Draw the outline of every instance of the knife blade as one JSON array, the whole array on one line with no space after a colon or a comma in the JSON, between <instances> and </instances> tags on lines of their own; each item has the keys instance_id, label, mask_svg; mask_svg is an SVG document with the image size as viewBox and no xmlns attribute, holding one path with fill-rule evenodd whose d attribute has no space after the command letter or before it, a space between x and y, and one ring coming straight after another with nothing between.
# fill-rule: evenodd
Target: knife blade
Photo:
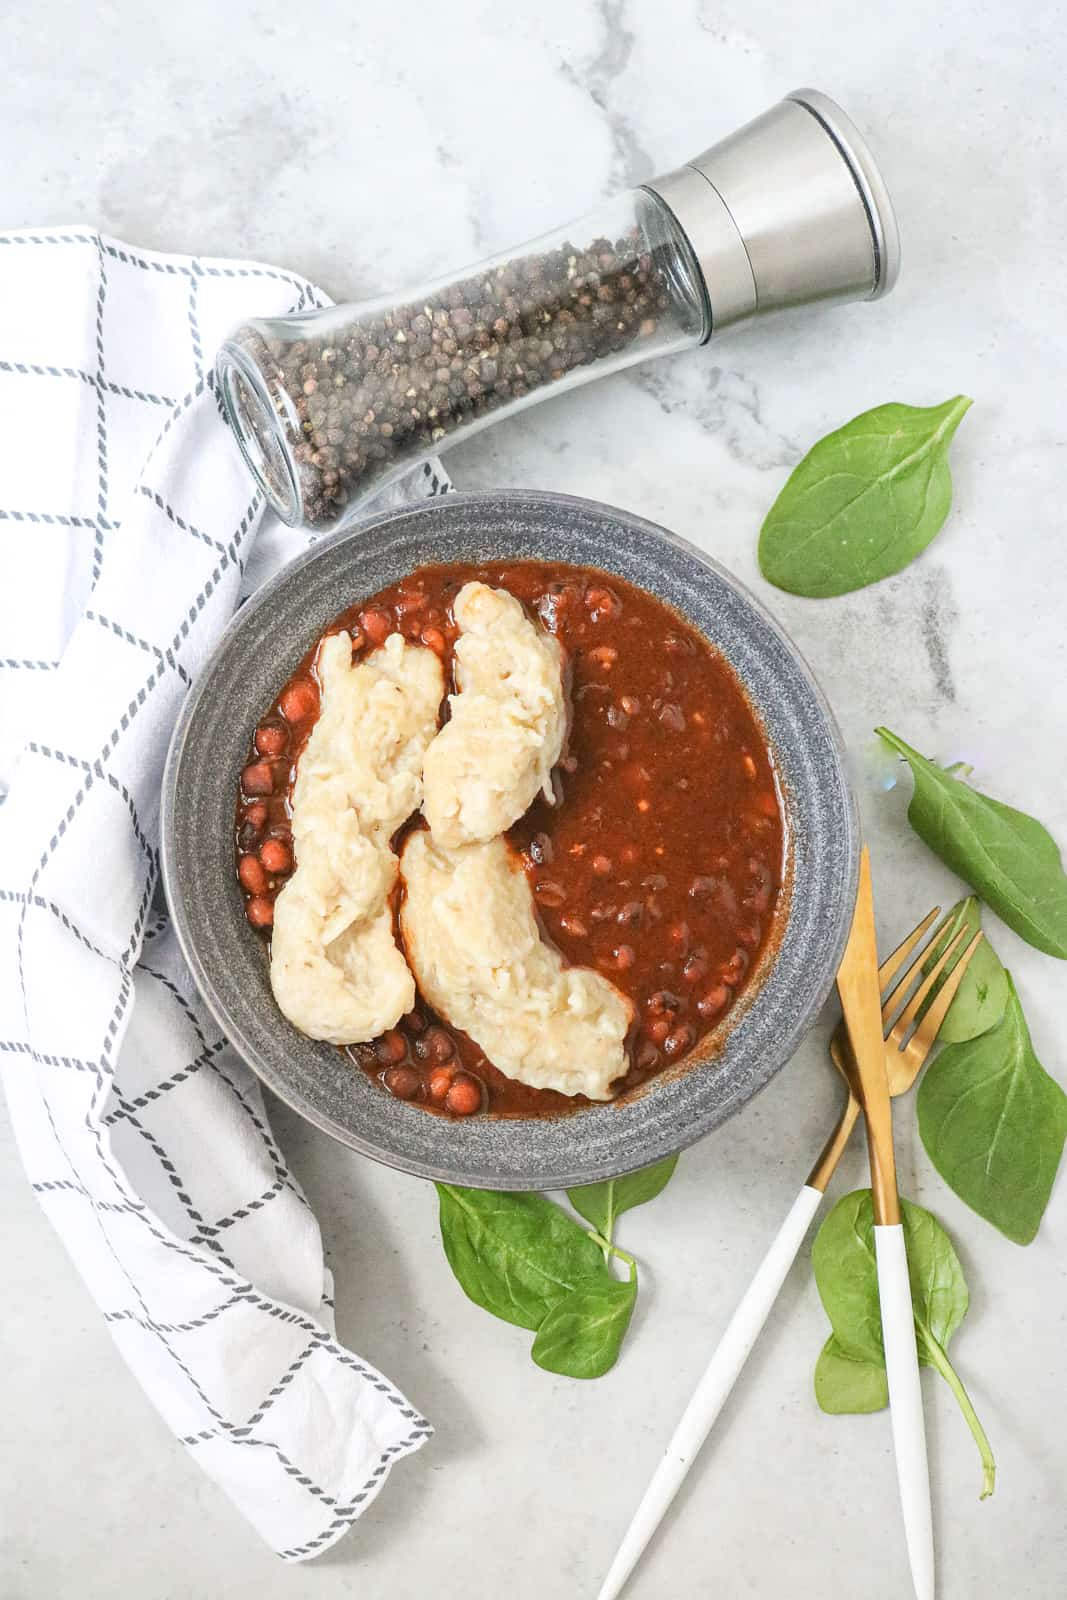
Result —
<instances>
[{"instance_id":1,"label":"knife blade","mask_svg":"<svg viewBox=\"0 0 1067 1600\"><path fill-rule=\"evenodd\" d=\"M871 1169L875 1223L893 1225L900 1223L892 1133L892 1114L885 1062L869 850L864 846L861 856L858 891L852 926L837 977L837 984L851 1048L853 1089L865 1112Z\"/></svg>"}]
</instances>

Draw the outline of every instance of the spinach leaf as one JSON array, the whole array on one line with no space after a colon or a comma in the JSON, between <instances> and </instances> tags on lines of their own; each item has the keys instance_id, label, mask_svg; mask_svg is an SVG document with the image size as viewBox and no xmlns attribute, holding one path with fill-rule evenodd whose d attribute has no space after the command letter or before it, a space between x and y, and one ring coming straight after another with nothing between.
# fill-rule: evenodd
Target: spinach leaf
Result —
<instances>
[{"instance_id":1,"label":"spinach leaf","mask_svg":"<svg viewBox=\"0 0 1067 1600\"><path fill-rule=\"evenodd\" d=\"M878 1301L874 1227L870 1190L858 1190L839 1201L822 1224L814 1241L812 1257L817 1286L842 1354L852 1360L884 1364L880 1308ZM921 1320L929 1334L943 1345L948 1343L968 1309L968 1294L961 1267L948 1235L930 1212L902 1198L901 1204L911 1284L918 1328ZM920 1343L920 1359L930 1363Z\"/></svg>"},{"instance_id":2,"label":"spinach leaf","mask_svg":"<svg viewBox=\"0 0 1067 1600\"><path fill-rule=\"evenodd\" d=\"M539 1329L531 1351L533 1362L547 1370L576 1378L589 1379L601 1376L614 1365L630 1322L637 1295L636 1268L631 1264L629 1280L621 1281L612 1277L588 1278L552 1306Z\"/></svg>"},{"instance_id":3,"label":"spinach leaf","mask_svg":"<svg viewBox=\"0 0 1067 1600\"><path fill-rule=\"evenodd\" d=\"M470 1300L504 1320L537 1331L553 1305L587 1278L611 1281L600 1247L574 1220L540 1194L504 1193L437 1184L443 1245L454 1274Z\"/></svg>"},{"instance_id":4,"label":"spinach leaf","mask_svg":"<svg viewBox=\"0 0 1067 1600\"><path fill-rule=\"evenodd\" d=\"M959 1197L1017 1244L1028 1244L1035 1236L1048 1201L1067 1136L1067 1095L1042 1067L1035 1054L1020 1003L1009 974L1009 997L1002 1019L992 1030L969 1042L947 1046L928 1069L919 1089L917 1106L920 1135L934 1166Z\"/></svg>"},{"instance_id":5,"label":"spinach leaf","mask_svg":"<svg viewBox=\"0 0 1067 1600\"><path fill-rule=\"evenodd\" d=\"M938 1038L945 1043L958 1043L977 1037L995 1025L1002 1017L1009 995L1008 976L986 936L976 948L938 1032ZM930 973L946 946L961 929L965 930L963 938L933 987L919 1014L924 1015L981 925L980 905L975 896L968 896L957 903L946 915L936 929L922 968L924 975Z\"/></svg>"},{"instance_id":6,"label":"spinach leaf","mask_svg":"<svg viewBox=\"0 0 1067 1600\"><path fill-rule=\"evenodd\" d=\"M537 1332L531 1356L544 1369L579 1378L593 1378L604 1374L615 1362L630 1321L637 1294L637 1271L633 1259L597 1234L588 1232L542 1194L491 1192L438 1183L442 1240L452 1270L470 1300L504 1320ZM630 1267L627 1282L614 1277L606 1264L606 1254L617 1255Z\"/></svg>"},{"instance_id":7,"label":"spinach leaf","mask_svg":"<svg viewBox=\"0 0 1067 1600\"><path fill-rule=\"evenodd\" d=\"M1046 953L1067 959L1067 879L1057 845L1045 828L1034 818L986 796L919 753L885 727L875 729L884 742L906 759L914 775L914 791L907 815L912 826L927 845L1027 942Z\"/></svg>"},{"instance_id":8,"label":"spinach leaf","mask_svg":"<svg viewBox=\"0 0 1067 1600\"><path fill-rule=\"evenodd\" d=\"M833 1333L821 1350L815 1369L815 1395L820 1408L830 1414L870 1413L884 1408L888 1403L888 1381L884 1364L857 1359L846 1354Z\"/></svg>"},{"instance_id":9,"label":"spinach leaf","mask_svg":"<svg viewBox=\"0 0 1067 1600\"><path fill-rule=\"evenodd\" d=\"M813 1242L812 1261L816 1284L840 1351L850 1359L885 1367L873 1240L873 1217L868 1190L859 1190L840 1199L822 1223Z\"/></svg>"},{"instance_id":10,"label":"spinach leaf","mask_svg":"<svg viewBox=\"0 0 1067 1600\"><path fill-rule=\"evenodd\" d=\"M869 1190L860 1190L839 1200L818 1231L812 1256L817 1286L834 1333L821 1353L816 1370L816 1396L822 1410L832 1413L875 1410L887 1402L871 1197ZM969 1299L961 1265L947 1233L929 1212L902 1199L901 1204L920 1363L935 1367L950 1385L978 1447L983 1467L982 1498L993 1491L995 1466L990 1446L964 1387L949 1360L945 1350L967 1311Z\"/></svg>"},{"instance_id":11,"label":"spinach leaf","mask_svg":"<svg viewBox=\"0 0 1067 1600\"><path fill-rule=\"evenodd\" d=\"M950 508L952 487L947 458L950 442L971 401L958 395L939 406L920 408L892 403L867 411L817 442L792 473L764 521L759 540L759 562L764 578L785 591L814 599L848 593L900 571L926 548L943 524Z\"/></svg>"},{"instance_id":12,"label":"spinach leaf","mask_svg":"<svg viewBox=\"0 0 1067 1600\"><path fill-rule=\"evenodd\" d=\"M678 1156L674 1155L644 1169L607 1182L568 1189L567 1195L572 1207L608 1241L612 1241L616 1217L625 1211L654 1199L667 1185L677 1164Z\"/></svg>"}]
</instances>

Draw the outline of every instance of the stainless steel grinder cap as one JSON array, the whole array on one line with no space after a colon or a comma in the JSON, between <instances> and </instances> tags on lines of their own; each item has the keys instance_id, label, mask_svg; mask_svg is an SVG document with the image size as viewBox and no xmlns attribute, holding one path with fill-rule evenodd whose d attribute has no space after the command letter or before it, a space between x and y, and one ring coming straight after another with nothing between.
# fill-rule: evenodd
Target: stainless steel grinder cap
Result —
<instances>
[{"instance_id":1,"label":"stainless steel grinder cap","mask_svg":"<svg viewBox=\"0 0 1067 1600\"><path fill-rule=\"evenodd\" d=\"M646 186L667 205L688 238L705 279L711 305L711 333L762 312L824 300L872 299L888 293L897 278L900 256L899 232L888 191L862 136L834 100L815 90L802 88L684 166L655 179Z\"/></svg>"}]
</instances>

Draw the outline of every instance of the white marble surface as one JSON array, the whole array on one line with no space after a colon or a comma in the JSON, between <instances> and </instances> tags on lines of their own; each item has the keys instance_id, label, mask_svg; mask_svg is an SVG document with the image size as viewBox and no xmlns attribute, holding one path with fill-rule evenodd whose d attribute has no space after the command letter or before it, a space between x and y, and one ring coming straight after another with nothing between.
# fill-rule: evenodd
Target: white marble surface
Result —
<instances>
[{"instance_id":1,"label":"white marble surface","mask_svg":"<svg viewBox=\"0 0 1067 1600\"><path fill-rule=\"evenodd\" d=\"M1060 7L1040 0L1019 11L988 0L872 7L754 0L539 0L538 5L323 2L313 7L190 0L173 7L40 0L3 16L3 224L91 222L140 245L265 257L310 273L336 295L383 290L521 239L694 152L801 83L834 93L868 133L898 206L905 241L902 281L889 301L782 322L542 407L454 452L448 464L462 487L541 486L604 498L663 522L715 554L771 603L826 685L853 754L887 937L957 887L906 827L903 794L879 791L870 728L885 719L922 748L974 761L981 782L1038 813L1066 841L1063 619L1067 596L1062 508L1066 136L1061 104L1067 41ZM592 1595L668 1429L817 1146L836 1098L821 1027L758 1102L686 1157L665 1197L620 1229L642 1266L642 1300L624 1358L610 1378L585 1386L543 1375L527 1359L528 1335L486 1318L459 1294L438 1247L433 1191L354 1157L278 1110L277 1129L318 1209L336 1268L341 1332L410 1393L438 1426L435 1442L399 1469L355 1533L310 1567L281 1568L206 1480L143 1399L22 1180L8 1135L0 1170L5 1305L0 1324L0 1593L12 1600L200 1600L204 1596L393 1600L565 1600ZM908 1587L886 1416L829 1420L816 1410L809 1380L826 1325L804 1258L691 1480L631 1590L635 1600L722 1596L900 1600ZM1022 1251L965 1210L931 1172L906 1105L899 1118L902 1185L953 1229L971 1283L972 1311L953 1349L998 1454L998 1493L980 1506L978 1459L949 1394L925 1378L942 1600L1053 1600L1067 1578L1063 1399L1067 1362L1067 1181L1061 1180L1038 1241ZM841 601L811 604L774 594L759 580L753 554L760 519L798 454L824 430L887 398L930 404L962 389L976 400L955 446L956 507L932 551L901 577ZM1047 1066L1066 1080L1064 969L995 926ZM850 1153L838 1192L864 1181L859 1148Z\"/></svg>"}]
</instances>

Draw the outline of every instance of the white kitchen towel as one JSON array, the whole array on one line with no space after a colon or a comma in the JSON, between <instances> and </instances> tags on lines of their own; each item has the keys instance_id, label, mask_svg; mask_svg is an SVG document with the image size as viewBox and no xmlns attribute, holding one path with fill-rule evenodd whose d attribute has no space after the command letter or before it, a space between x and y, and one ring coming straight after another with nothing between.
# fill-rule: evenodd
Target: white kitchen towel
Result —
<instances>
[{"instance_id":1,"label":"white kitchen towel","mask_svg":"<svg viewBox=\"0 0 1067 1600\"><path fill-rule=\"evenodd\" d=\"M119 1349L170 1426L279 1554L295 1561L325 1550L373 1500L394 1462L426 1441L431 1427L385 1377L338 1343L319 1227L271 1134L257 1082L236 1057L196 995L157 893L160 778L170 732L183 697L239 601L310 541L266 514L218 410L211 354L240 319L329 303L309 283L272 267L138 251L86 229L0 234L0 793L0 1060L20 1152L31 1183L103 1313ZM443 492L448 484L434 462L397 489L395 500Z\"/></svg>"}]
</instances>

